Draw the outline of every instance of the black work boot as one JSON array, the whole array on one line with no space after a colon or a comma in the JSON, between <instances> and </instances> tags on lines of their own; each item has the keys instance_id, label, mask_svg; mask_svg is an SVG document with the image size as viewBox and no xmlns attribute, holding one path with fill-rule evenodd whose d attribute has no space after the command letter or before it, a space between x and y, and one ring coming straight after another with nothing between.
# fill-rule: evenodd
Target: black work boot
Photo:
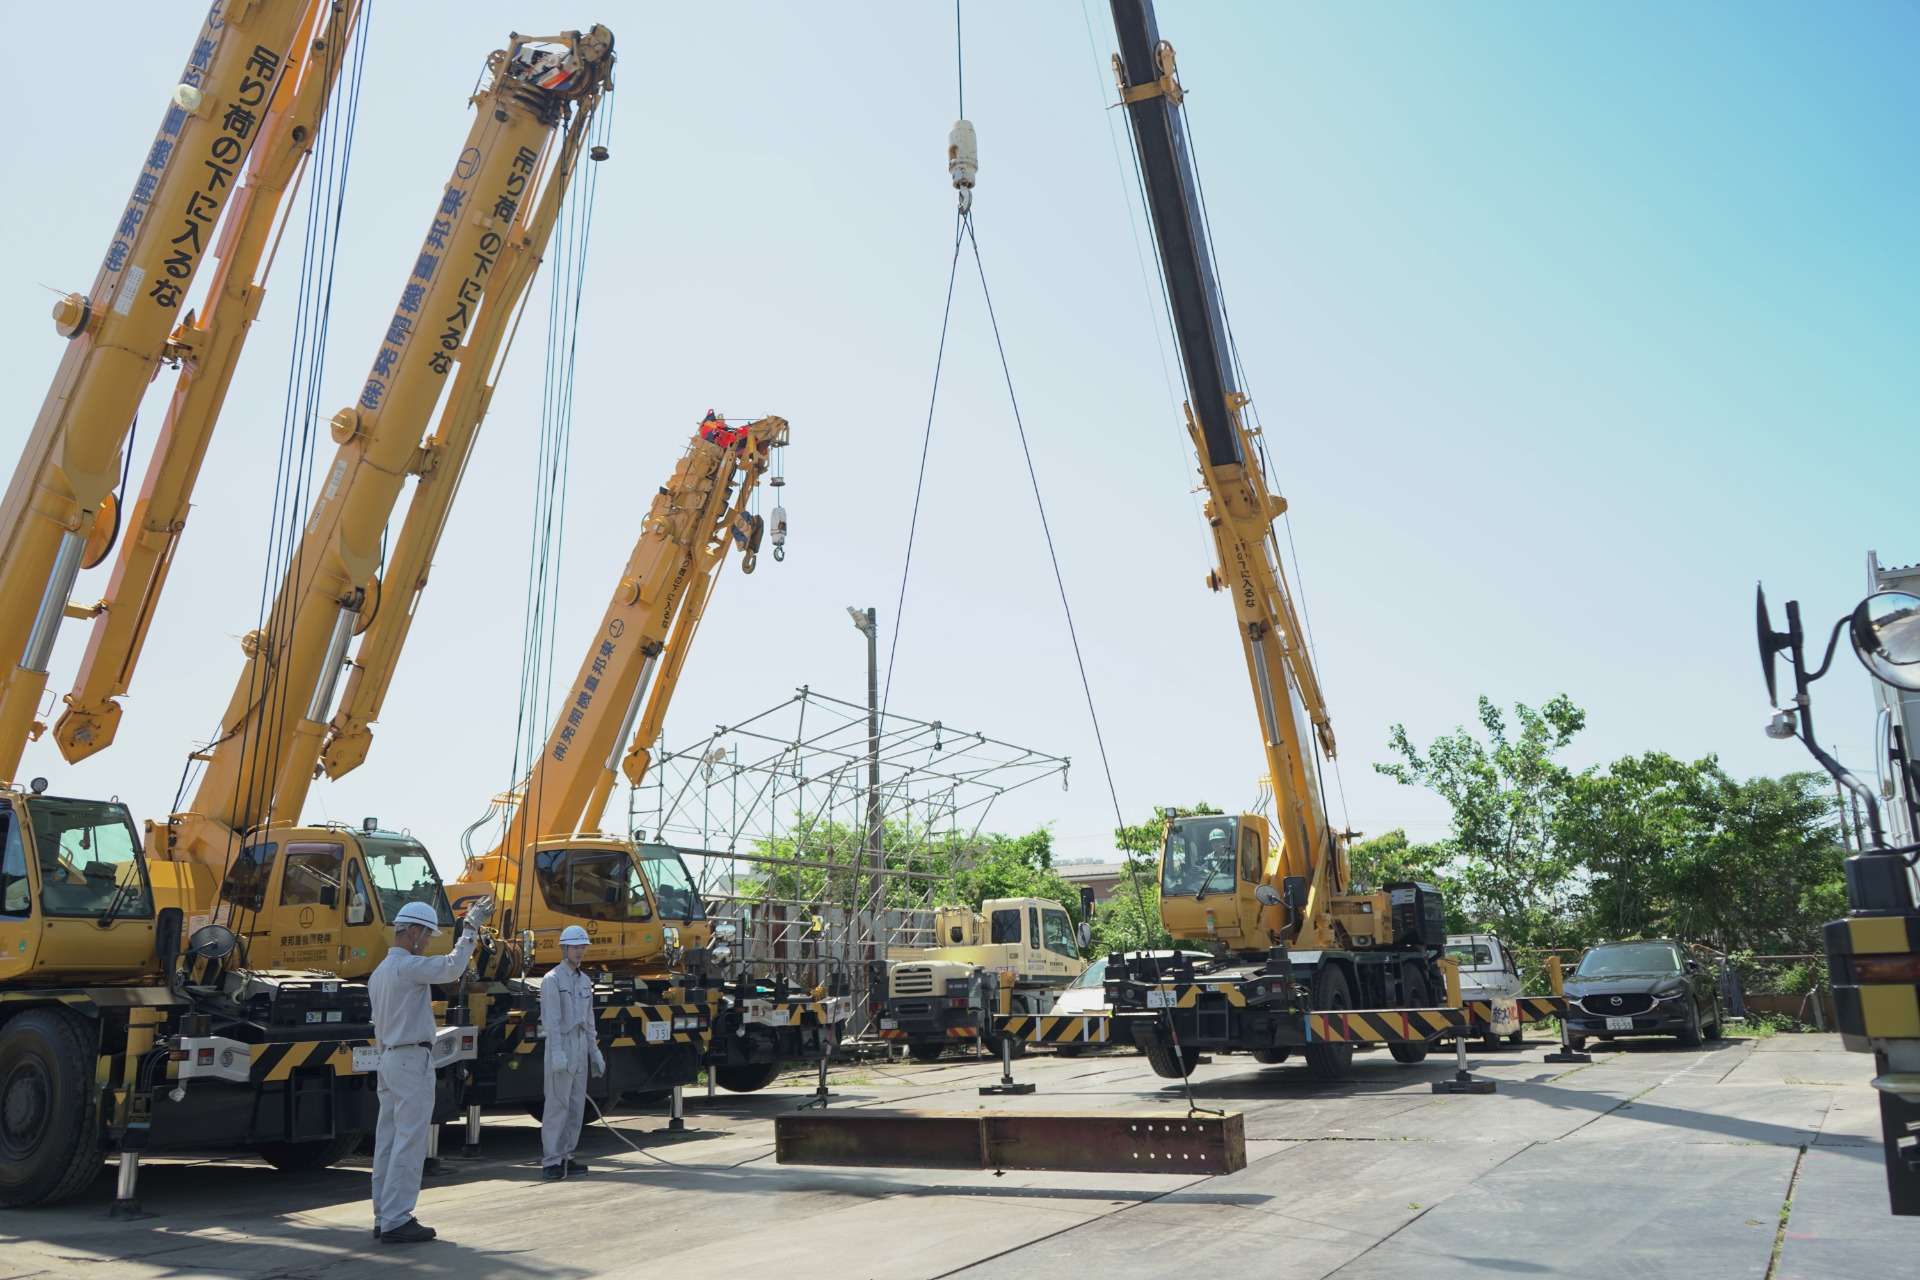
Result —
<instances>
[{"instance_id":1,"label":"black work boot","mask_svg":"<svg viewBox=\"0 0 1920 1280\"><path fill-rule=\"evenodd\" d=\"M589 1173L589 1167L585 1164L569 1158L565 1163L565 1171L567 1176L572 1177L581 1176Z\"/></svg>"},{"instance_id":2,"label":"black work boot","mask_svg":"<svg viewBox=\"0 0 1920 1280\"><path fill-rule=\"evenodd\" d=\"M437 1231L420 1223L411 1217L407 1222L398 1227L382 1231L378 1238L383 1244L404 1244L430 1241L436 1238Z\"/></svg>"}]
</instances>

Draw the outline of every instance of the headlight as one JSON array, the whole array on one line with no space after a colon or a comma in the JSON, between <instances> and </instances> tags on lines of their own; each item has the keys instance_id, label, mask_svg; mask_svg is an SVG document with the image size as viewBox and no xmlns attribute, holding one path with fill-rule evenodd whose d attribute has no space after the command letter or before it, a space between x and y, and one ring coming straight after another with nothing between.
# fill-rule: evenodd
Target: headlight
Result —
<instances>
[{"instance_id":1,"label":"headlight","mask_svg":"<svg viewBox=\"0 0 1920 1280\"><path fill-rule=\"evenodd\" d=\"M1671 1001L1685 997L1689 993L1685 987L1673 990L1654 992L1652 997L1659 1002Z\"/></svg>"}]
</instances>

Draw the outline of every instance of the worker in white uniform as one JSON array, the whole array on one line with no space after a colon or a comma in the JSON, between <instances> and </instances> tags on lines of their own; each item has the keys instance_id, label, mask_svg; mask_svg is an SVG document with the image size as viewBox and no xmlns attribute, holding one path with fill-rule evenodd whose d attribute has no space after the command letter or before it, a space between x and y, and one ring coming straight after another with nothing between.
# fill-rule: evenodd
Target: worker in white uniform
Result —
<instances>
[{"instance_id":1,"label":"worker in white uniform","mask_svg":"<svg viewBox=\"0 0 1920 1280\"><path fill-rule=\"evenodd\" d=\"M605 1061L597 1040L592 980L581 968L590 938L582 926L571 925L560 936L562 963L542 977L540 995L541 1034L545 1045L542 1125L543 1177L551 1182L588 1172L586 1165L573 1159L581 1134L589 1071L604 1075Z\"/></svg>"},{"instance_id":2,"label":"worker in white uniform","mask_svg":"<svg viewBox=\"0 0 1920 1280\"><path fill-rule=\"evenodd\" d=\"M457 945L444 957L420 954L439 931L438 912L428 904L410 901L394 916L395 944L368 981L375 1032L381 1054L377 1070L379 1107L371 1185L375 1217L374 1238L389 1245L431 1241L437 1233L413 1218L427 1152L435 1089L431 1048L436 1031L430 986L455 980L465 971L477 937L479 915L470 910Z\"/></svg>"}]
</instances>

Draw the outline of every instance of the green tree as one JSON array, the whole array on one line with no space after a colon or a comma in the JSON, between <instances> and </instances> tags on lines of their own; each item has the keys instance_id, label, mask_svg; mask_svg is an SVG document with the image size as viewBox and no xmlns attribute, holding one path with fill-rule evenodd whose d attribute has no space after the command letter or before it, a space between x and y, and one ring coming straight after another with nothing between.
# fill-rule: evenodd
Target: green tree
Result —
<instances>
[{"instance_id":1,"label":"green tree","mask_svg":"<svg viewBox=\"0 0 1920 1280\"><path fill-rule=\"evenodd\" d=\"M978 911L985 900L995 898L1036 897L1058 901L1076 921L1081 914L1079 891L1054 868L1052 857L1052 834L1049 828L1041 827L1017 838L993 833L983 837L973 850L970 865L957 866L940 886L942 904L965 904Z\"/></svg>"},{"instance_id":2,"label":"green tree","mask_svg":"<svg viewBox=\"0 0 1920 1280\"><path fill-rule=\"evenodd\" d=\"M1392 726L1389 742L1399 761L1374 765L1377 771L1406 785L1432 789L1452 808L1452 835L1440 845L1457 901L1458 918L1490 926L1518 945L1553 945L1563 939L1575 888L1575 865L1556 840L1555 817L1574 775L1555 758L1585 725L1585 712L1559 694L1537 709L1516 703L1512 711L1518 734L1510 733L1506 716L1486 696L1478 699L1478 716L1485 740L1462 728L1436 739L1424 752L1413 746L1403 725Z\"/></svg>"}]
</instances>

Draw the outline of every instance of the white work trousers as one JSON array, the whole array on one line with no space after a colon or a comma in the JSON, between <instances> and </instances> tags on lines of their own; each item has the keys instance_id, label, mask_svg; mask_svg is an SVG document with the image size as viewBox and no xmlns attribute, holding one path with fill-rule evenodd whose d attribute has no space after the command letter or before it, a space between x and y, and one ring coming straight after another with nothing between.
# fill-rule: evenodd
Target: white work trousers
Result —
<instances>
[{"instance_id":1,"label":"white work trousers","mask_svg":"<svg viewBox=\"0 0 1920 1280\"><path fill-rule=\"evenodd\" d=\"M371 1185L376 1224L382 1231L400 1227L414 1216L427 1150L434 1100L434 1077L429 1050L416 1045L384 1048L379 1061L377 1080L379 1107Z\"/></svg>"},{"instance_id":2,"label":"white work trousers","mask_svg":"<svg viewBox=\"0 0 1920 1280\"><path fill-rule=\"evenodd\" d=\"M543 1167L559 1165L574 1155L581 1135L593 1042L587 1033L575 1031L549 1040L546 1044L542 1122Z\"/></svg>"}]
</instances>

